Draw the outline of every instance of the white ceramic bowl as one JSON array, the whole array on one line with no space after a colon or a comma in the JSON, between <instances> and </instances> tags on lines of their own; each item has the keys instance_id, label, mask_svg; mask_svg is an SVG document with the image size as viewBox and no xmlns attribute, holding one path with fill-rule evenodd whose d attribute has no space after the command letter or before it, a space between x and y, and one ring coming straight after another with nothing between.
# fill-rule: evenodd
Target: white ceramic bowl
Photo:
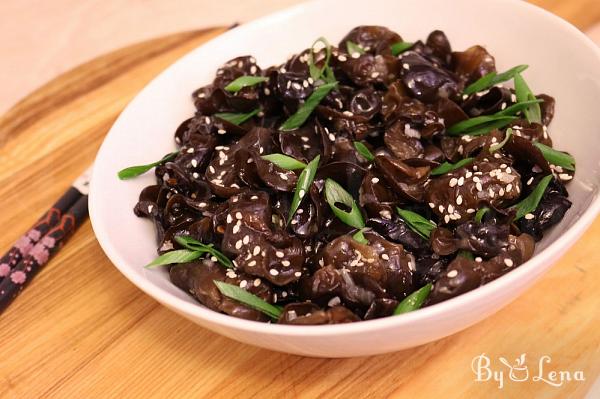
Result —
<instances>
[{"instance_id":1,"label":"white ceramic bowl","mask_svg":"<svg viewBox=\"0 0 600 399\"><path fill-rule=\"evenodd\" d=\"M98 154L93 172L90 199L90 213L95 233L106 254L125 276L142 290L169 308L204 327L239 341L278 351L321 357L348 357L390 352L426 343L455 333L487 317L515 299L538 279L575 241L594 219L600 209L599 186L600 113L596 107L600 96L600 50L573 26L546 11L519 0L403 0L352 0L338 1L320 0L295 7L241 26L224 34L186 55L156 78L130 103L109 132ZM264 324L235 318L209 310L170 283L166 270L148 270L141 267L155 257L154 229L149 221L135 217L132 210L141 189L154 181L152 173L128 182L117 181L116 172L124 167L157 159L174 147L173 134L177 126L195 111L189 97L193 90L211 81L218 66L237 55L253 54L262 66L280 63L290 54L306 48L317 36L325 36L335 43L354 26L366 24L384 25L400 33L405 40L424 39L434 28L445 31L454 49L463 49L475 44L484 44L496 58L498 70L503 70L518 64L530 64L526 77L534 91L551 94L557 100L556 117L550 127L550 132L558 148L570 151L577 159L577 176L569 186L573 205L563 221L539 243L535 257L510 273L484 286L448 301L404 315L350 324L323 326L293 326Z\"/></svg>"}]
</instances>

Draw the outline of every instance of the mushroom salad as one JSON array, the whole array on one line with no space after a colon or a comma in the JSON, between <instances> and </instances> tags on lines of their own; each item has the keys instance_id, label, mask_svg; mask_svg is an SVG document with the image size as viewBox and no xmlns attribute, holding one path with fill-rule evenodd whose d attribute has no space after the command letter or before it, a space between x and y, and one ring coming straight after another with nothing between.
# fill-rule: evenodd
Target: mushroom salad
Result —
<instances>
[{"instance_id":1,"label":"mushroom salad","mask_svg":"<svg viewBox=\"0 0 600 399\"><path fill-rule=\"evenodd\" d=\"M523 77L527 64L497 72L494 57L478 44L463 51L453 51L445 34L436 29L424 41L408 42L387 27L361 26L352 29L335 47L323 37L282 64L262 69L252 56L236 57L219 68L212 83L196 90L191 96L197 112L178 127L175 133L176 150L155 163L127 168L118 173L121 179L133 178L155 167L156 183L142 190L134 214L150 219L156 228L159 256L146 267L166 267L172 283L212 310L248 320L300 325L344 323L397 315L444 301L476 288L512 270L532 257L536 243L548 228L560 222L571 205L565 185L574 177L575 161L571 155L553 148L548 128L553 118L555 101L550 95L533 93Z\"/></svg>"}]
</instances>

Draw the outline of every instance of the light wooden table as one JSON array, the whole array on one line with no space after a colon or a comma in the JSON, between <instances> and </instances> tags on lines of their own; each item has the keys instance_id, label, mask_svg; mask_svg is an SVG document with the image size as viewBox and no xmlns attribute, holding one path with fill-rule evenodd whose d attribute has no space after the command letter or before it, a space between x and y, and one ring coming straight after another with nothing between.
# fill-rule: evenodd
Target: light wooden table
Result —
<instances>
[{"instance_id":1,"label":"light wooden table","mask_svg":"<svg viewBox=\"0 0 600 399\"><path fill-rule=\"evenodd\" d=\"M209 332L167 310L135 288L110 263L100 249L87 222L0 319L0 341L4 356L0 357L0 398L69 397L353 397L464 398L583 397L600 372L600 256L597 250L600 227L600 219L542 280L514 303L488 319L460 333L428 345L384 356L337 360L314 359L275 353L243 345ZM93 158L101 140L119 112L145 84L172 61L220 31L182 33L121 50L99 58L60 77L30 95L0 119L0 225L4 228L0 240L0 250L6 249L67 186ZM586 382L569 382L558 388L539 382L506 382L501 391L494 382L475 382L471 367L472 358L484 352L495 360L501 355L511 360L526 352L530 366L545 354L553 358L546 370L584 371Z\"/></svg>"}]
</instances>

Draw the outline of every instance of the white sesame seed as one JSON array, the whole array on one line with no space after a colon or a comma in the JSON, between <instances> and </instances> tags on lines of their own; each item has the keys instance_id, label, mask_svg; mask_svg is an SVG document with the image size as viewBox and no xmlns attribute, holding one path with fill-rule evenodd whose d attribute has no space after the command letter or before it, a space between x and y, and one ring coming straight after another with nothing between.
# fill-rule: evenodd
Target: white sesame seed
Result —
<instances>
[{"instance_id":1,"label":"white sesame seed","mask_svg":"<svg viewBox=\"0 0 600 399\"><path fill-rule=\"evenodd\" d=\"M245 288L247 285L248 284L246 280L242 280L239 285L241 289L242 288Z\"/></svg>"},{"instance_id":2,"label":"white sesame seed","mask_svg":"<svg viewBox=\"0 0 600 399\"><path fill-rule=\"evenodd\" d=\"M457 205L461 205L463 201L463 199L461 195L458 195L456 199L456 203Z\"/></svg>"},{"instance_id":3,"label":"white sesame seed","mask_svg":"<svg viewBox=\"0 0 600 399\"><path fill-rule=\"evenodd\" d=\"M507 167L505 171L508 175L509 174L512 172L512 169L509 167Z\"/></svg>"},{"instance_id":4,"label":"white sesame seed","mask_svg":"<svg viewBox=\"0 0 600 399\"><path fill-rule=\"evenodd\" d=\"M475 260L476 262L481 263L483 261L481 257L476 257Z\"/></svg>"},{"instance_id":5,"label":"white sesame seed","mask_svg":"<svg viewBox=\"0 0 600 399\"><path fill-rule=\"evenodd\" d=\"M256 288L257 287L261 284L261 281L258 277L257 279L255 279L253 284Z\"/></svg>"},{"instance_id":6,"label":"white sesame seed","mask_svg":"<svg viewBox=\"0 0 600 399\"><path fill-rule=\"evenodd\" d=\"M431 202L429 202L430 209L431 207L432 209L435 208L435 204Z\"/></svg>"},{"instance_id":7,"label":"white sesame seed","mask_svg":"<svg viewBox=\"0 0 600 399\"><path fill-rule=\"evenodd\" d=\"M276 269L270 269L269 273L274 276L280 275L279 274L279 270L278 272Z\"/></svg>"},{"instance_id":8,"label":"white sesame seed","mask_svg":"<svg viewBox=\"0 0 600 399\"><path fill-rule=\"evenodd\" d=\"M333 133L329 133L328 137L330 141L334 142L335 140L336 139L334 134Z\"/></svg>"},{"instance_id":9,"label":"white sesame seed","mask_svg":"<svg viewBox=\"0 0 600 399\"><path fill-rule=\"evenodd\" d=\"M456 270L452 270L448 272L447 275L448 278L453 278L457 276L458 275L458 271Z\"/></svg>"},{"instance_id":10,"label":"white sesame seed","mask_svg":"<svg viewBox=\"0 0 600 399\"><path fill-rule=\"evenodd\" d=\"M243 238L243 244L248 244L249 242L249 235L245 235Z\"/></svg>"},{"instance_id":11,"label":"white sesame seed","mask_svg":"<svg viewBox=\"0 0 600 399\"><path fill-rule=\"evenodd\" d=\"M340 62L344 62L348 60L347 59L344 55L340 55L339 54L338 59Z\"/></svg>"},{"instance_id":12,"label":"white sesame seed","mask_svg":"<svg viewBox=\"0 0 600 399\"><path fill-rule=\"evenodd\" d=\"M478 176L474 176L472 180L474 181L472 182L478 183L476 182L480 182L480 178Z\"/></svg>"},{"instance_id":13,"label":"white sesame seed","mask_svg":"<svg viewBox=\"0 0 600 399\"><path fill-rule=\"evenodd\" d=\"M468 214L474 213L477 211L473 208L468 208L466 211Z\"/></svg>"},{"instance_id":14,"label":"white sesame seed","mask_svg":"<svg viewBox=\"0 0 600 399\"><path fill-rule=\"evenodd\" d=\"M240 225L237 224L233 226L232 232L233 234L237 234L240 230Z\"/></svg>"},{"instance_id":15,"label":"white sesame seed","mask_svg":"<svg viewBox=\"0 0 600 399\"><path fill-rule=\"evenodd\" d=\"M379 178L375 177L371 179L371 181L374 185L375 184L379 182Z\"/></svg>"},{"instance_id":16,"label":"white sesame seed","mask_svg":"<svg viewBox=\"0 0 600 399\"><path fill-rule=\"evenodd\" d=\"M373 79L377 78L380 74L379 72L373 72L371 75L371 76Z\"/></svg>"},{"instance_id":17,"label":"white sesame seed","mask_svg":"<svg viewBox=\"0 0 600 399\"><path fill-rule=\"evenodd\" d=\"M571 180L573 177L566 173L561 173L558 175L561 180Z\"/></svg>"},{"instance_id":18,"label":"white sesame seed","mask_svg":"<svg viewBox=\"0 0 600 399\"><path fill-rule=\"evenodd\" d=\"M355 59L359 58L360 57L360 53L359 52L355 52L351 54L351 57Z\"/></svg>"},{"instance_id":19,"label":"white sesame seed","mask_svg":"<svg viewBox=\"0 0 600 399\"><path fill-rule=\"evenodd\" d=\"M217 133L223 135L221 134L225 134L227 132L223 129L218 129Z\"/></svg>"},{"instance_id":20,"label":"white sesame seed","mask_svg":"<svg viewBox=\"0 0 600 399\"><path fill-rule=\"evenodd\" d=\"M444 221L447 225L448 224L450 220L450 216L449 215L445 215L444 217Z\"/></svg>"},{"instance_id":21,"label":"white sesame seed","mask_svg":"<svg viewBox=\"0 0 600 399\"><path fill-rule=\"evenodd\" d=\"M210 259L212 262L217 262L218 260L215 256L211 256Z\"/></svg>"},{"instance_id":22,"label":"white sesame seed","mask_svg":"<svg viewBox=\"0 0 600 399\"><path fill-rule=\"evenodd\" d=\"M340 298L337 295L329 300L327 305L330 307L333 307L339 305L341 302Z\"/></svg>"},{"instance_id":23,"label":"white sesame seed","mask_svg":"<svg viewBox=\"0 0 600 399\"><path fill-rule=\"evenodd\" d=\"M229 270L226 272L226 276L230 278L236 278L237 276L237 275L233 270Z\"/></svg>"},{"instance_id":24,"label":"white sesame seed","mask_svg":"<svg viewBox=\"0 0 600 399\"><path fill-rule=\"evenodd\" d=\"M250 267L251 267L255 266L257 262L255 261L257 260L253 260L249 262L248 265Z\"/></svg>"},{"instance_id":25,"label":"white sesame seed","mask_svg":"<svg viewBox=\"0 0 600 399\"><path fill-rule=\"evenodd\" d=\"M452 204L449 204L447 209L449 214L452 214L454 212L454 208Z\"/></svg>"},{"instance_id":26,"label":"white sesame seed","mask_svg":"<svg viewBox=\"0 0 600 399\"><path fill-rule=\"evenodd\" d=\"M511 191L513 186L511 186L513 185L509 183L508 185L507 183L506 190L507 193Z\"/></svg>"},{"instance_id":27,"label":"white sesame seed","mask_svg":"<svg viewBox=\"0 0 600 399\"><path fill-rule=\"evenodd\" d=\"M443 213L445 211L445 207L443 205L439 205L439 206L438 208L440 213Z\"/></svg>"},{"instance_id":28,"label":"white sesame seed","mask_svg":"<svg viewBox=\"0 0 600 399\"><path fill-rule=\"evenodd\" d=\"M227 223L232 223L233 220L230 214L228 214L226 219Z\"/></svg>"},{"instance_id":29,"label":"white sesame seed","mask_svg":"<svg viewBox=\"0 0 600 399\"><path fill-rule=\"evenodd\" d=\"M235 215L236 219L241 220L243 216L241 212L237 211Z\"/></svg>"},{"instance_id":30,"label":"white sesame seed","mask_svg":"<svg viewBox=\"0 0 600 399\"><path fill-rule=\"evenodd\" d=\"M458 186L463 186L465 180L464 177L461 176L458 180L457 182Z\"/></svg>"},{"instance_id":31,"label":"white sesame seed","mask_svg":"<svg viewBox=\"0 0 600 399\"><path fill-rule=\"evenodd\" d=\"M476 186L477 191L483 191L483 190L482 186L480 182L478 182L477 181Z\"/></svg>"},{"instance_id":32,"label":"white sesame seed","mask_svg":"<svg viewBox=\"0 0 600 399\"><path fill-rule=\"evenodd\" d=\"M465 178L467 178L467 179L472 177L473 173L469 171L467 171L466 175L465 173Z\"/></svg>"},{"instance_id":33,"label":"white sesame seed","mask_svg":"<svg viewBox=\"0 0 600 399\"><path fill-rule=\"evenodd\" d=\"M531 185L532 181L533 183L534 178L533 176L529 178L526 184L529 185Z\"/></svg>"},{"instance_id":34,"label":"white sesame seed","mask_svg":"<svg viewBox=\"0 0 600 399\"><path fill-rule=\"evenodd\" d=\"M524 215L524 218L528 220L534 219L535 216L531 213L526 213L528 214Z\"/></svg>"},{"instance_id":35,"label":"white sesame seed","mask_svg":"<svg viewBox=\"0 0 600 399\"><path fill-rule=\"evenodd\" d=\"M390 220L391 218L391 214L389 210L383 210L379 212L379 214L382 218Z\"/></svg>"},{"instance_id":36,"label":"white sesame seed","mask_svg":"<svg viewBox=\"0 0 600 399\"><path fill-rule=\"evenodd\" d=\"M507 258L504 259L504 264L508 267L512 267L514 263L513 262L511 259Z\"/></svg>"},{"instance_id":37,"label":"white sesame seed","mask_svg":"<svg viewBox=\"0 0 600 399\"><path fill-rule=\"evenodd\" d=\"M242 240L238 240L235 244L235 248L238 249L240 249L242 246Z\"/></svg>"},{"instance_id":38,"label":"white sesame seed","mask_svg":"<svg viewBox=\"0 0 600 399\"><path fill-rule=\"evenodd\" d=\"M488 193L491 198L494 198L495 194L495 193L492 188L488 188Z\"/></svg>"},{"instance_id":39,"label":"white sesame seed","mask_svg":"<svg viewBox=\"0 0 600 399\"><path fill-rule=\"evenodd\" d=\"M384 252L381 256L381 258L385 260L389 260L390 259L388 255L385 253Z\"/></svg>"},{"instance_id":40,"label":"white sesame seed","mask_svg":"<svg viewBox=\"0 0 600 399\"><path fill-rule=\"evenodd\" d=\"M303 198L305 196L306 192L304 189L301 189L299 192L299 198Z\"/></svg>"},{"instance_id":41,"label":"white sesame seed","mask_svg":"<svg viewBox=\"0 0 600 399\"><path fill-rule=\"evenodd\" d=\"M456 185L458 181L456 178L451 178L449 182L449 187L453 187L456 186Z\"/></svg>"},{"instance_id":42,"label":"white sesame seed","mask_svg":"<svg viewBox=\"0 0 600 399\"><path fill-rule=\"evenodd\" d=\"M298 271L294 273L295 277L301 277L302 273L299 271Z\"/></svg>"},{"instance_id":43,"label":"white sesame seed","mask_svg":"<svg viewBox=\"0 0 600 399\"><path fill-rule=\"evenodd\" d=\"M290 262L286 260L284 260L281 262L284 267L286 267L290 266Z\"/></svg>"},{"instance_id":44,"label":"white sesame seed","mask_svg":"<svg viewBox=\"0 0 600 399\"><path fill-rule=\"evenodd\" d=\"M268 88L264 88L264 94L268 96L269 94L270 96L270 89Z\"/></svg>"},{"instance_id":45,"label":"white sesame seed","mask_svg":"<svg viewBox=\"0 0 600 399\"><path fill-rule=\"evenodd\" d=\"M408 70L410 69L410 65L408 63L404 63L402 64L403 68L404 69Z\"/></svg>"},{"instance_id":46,"label":"white sesame seed","mask_svg":"<svg viewBox=\"0 0 600 399\"><path fill-rule=\"evenodd\" d=\"M284 257L284 253L281 251L276 251L275 255L277 256L275 257L282 258Z\"/></svg>"}]
</instances>

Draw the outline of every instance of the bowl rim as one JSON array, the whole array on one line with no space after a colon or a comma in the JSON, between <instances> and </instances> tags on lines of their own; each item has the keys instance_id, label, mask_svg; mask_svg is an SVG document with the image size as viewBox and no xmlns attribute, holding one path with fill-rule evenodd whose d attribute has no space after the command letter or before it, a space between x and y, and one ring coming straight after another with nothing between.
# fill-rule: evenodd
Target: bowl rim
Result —
<instances>
[{"instance_id":1,"label":"bowl rim","mask_svg":"<svg viewBox=\"0 0 600 399\"><path fill-rule=\"evenodd\" d=\"M455 312L459 309L481 300L492 297L494 292L505 290L524 276L545 265L549 268L553 261L574 243L592 223L600 211L600 198L598 192L594 193L589 205L572 225L565 231L560 240L556 240L525 263L497 279L468 292L442 302L411 312L396 316L343 324L302 326L267 323L237 318L214 311L199 303L191 303L165 290L130 270L128 263L111 244L109 240L102 239L107 230L104 225L104 221L97 212L94 199L95 187L93 176L98 175L99 164L95 162L90 186L89 211L92 226L98 241L106 255L119 271L138 288L159 302L183 315L204 320L211 324L246 332L275 336L329 337L351 335L383 329L397 329ZM600 60L600 48L588 37L567 21L533 4L519 0L492 0L517 7L523 7L564 31L580 42ZM241 34L246 30L274 19L284 18L293 15L306 7L314 7L323 0L312 0L267 15L243 24L208 41L195 49L214 41ZM160 78L173 65L183 61L189 52L160 73L138 93L132 102L146 90L155 80ZM106 143L106 137L97 153L100 154ZM519 294L510 300L517 300ZM121 114L113 126L121 119ZM113 131L112 127L107 136Z\"/></svg>"}]
</instances>

